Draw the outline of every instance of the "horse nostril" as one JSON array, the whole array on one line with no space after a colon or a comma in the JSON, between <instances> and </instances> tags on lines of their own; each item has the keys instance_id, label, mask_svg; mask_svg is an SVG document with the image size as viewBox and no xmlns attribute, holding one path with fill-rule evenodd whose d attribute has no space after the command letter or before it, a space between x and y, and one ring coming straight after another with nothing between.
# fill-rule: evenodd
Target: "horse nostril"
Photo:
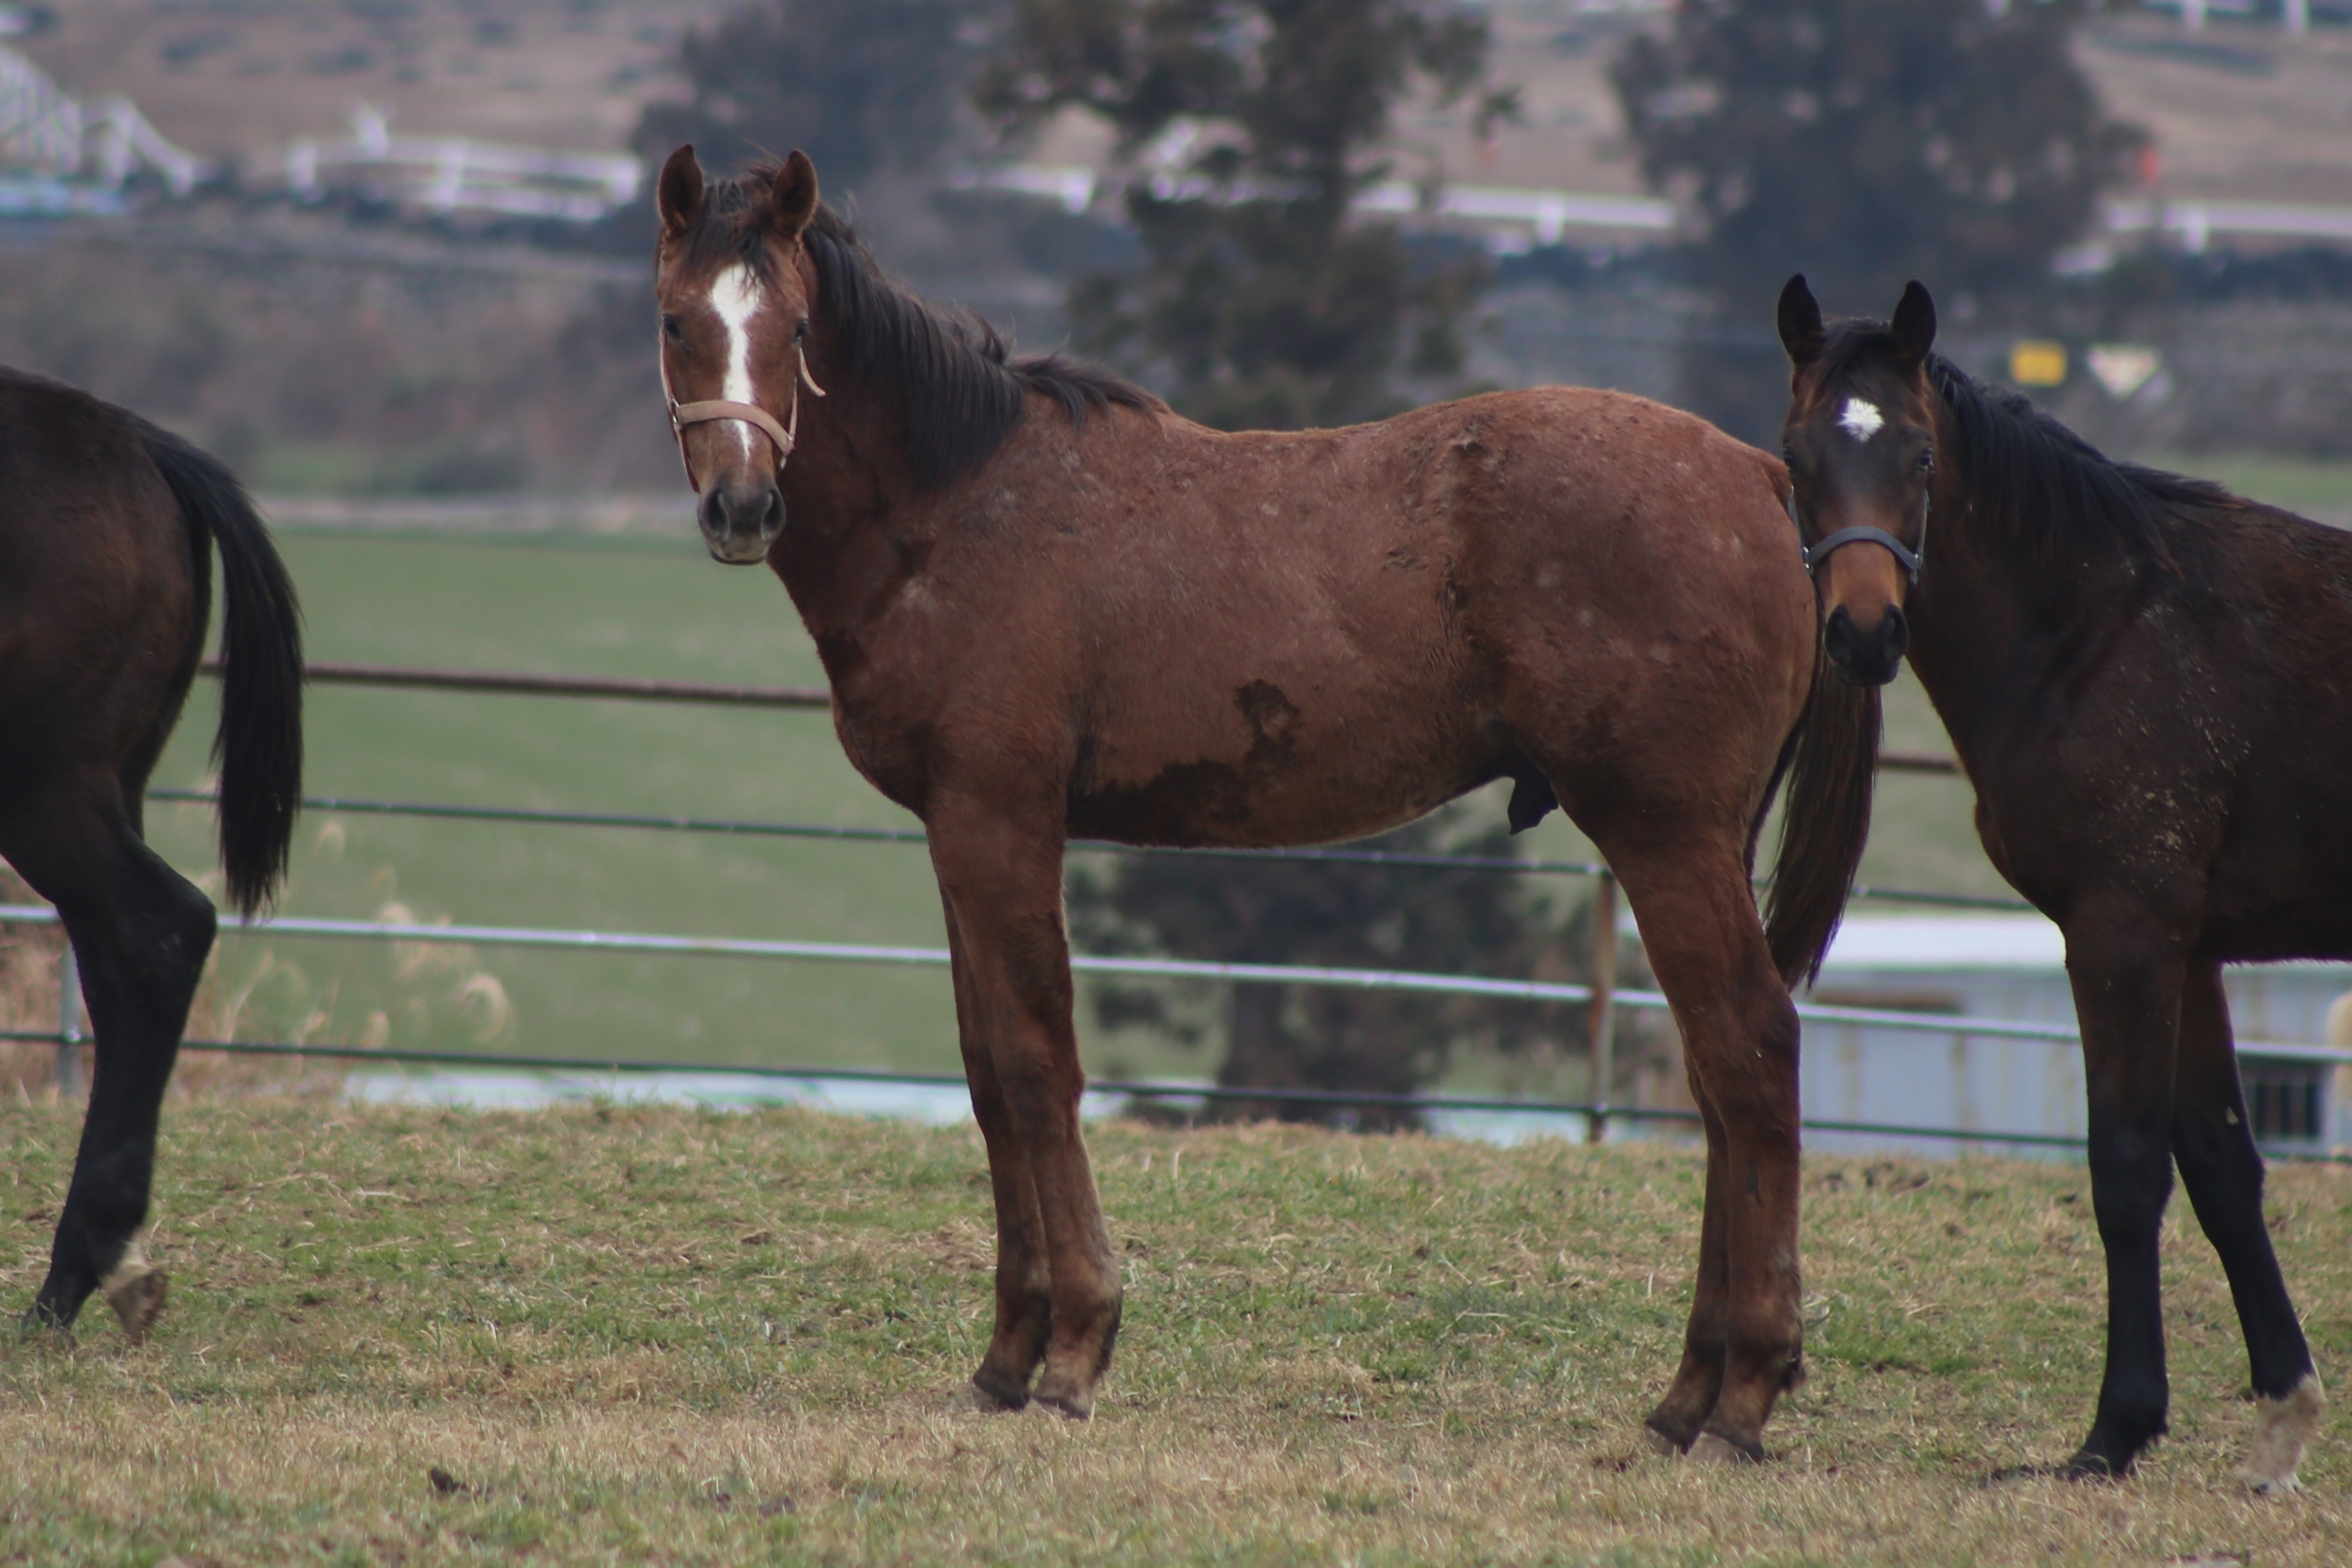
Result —
<instances>
[{"instance_id":1,"label":"horse nostril","mask_svg":"<svg viewBox=\"0 0 2352 1568\"><path fill-rule=\"evenodd\" d=\"M1889 606L1881 629L1885 660L1890 668L1901 660L1907 650L1907 620L1900 606Z\"/></svg>"}]
</instances>

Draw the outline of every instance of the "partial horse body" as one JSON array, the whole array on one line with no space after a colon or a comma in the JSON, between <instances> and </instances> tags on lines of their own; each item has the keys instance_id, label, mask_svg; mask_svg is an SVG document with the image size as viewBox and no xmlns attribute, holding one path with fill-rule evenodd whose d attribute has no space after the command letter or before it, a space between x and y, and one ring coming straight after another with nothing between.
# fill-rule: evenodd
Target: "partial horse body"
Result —
<instances>
[{"instance_id":1,"label":"partial horse body","mask_svg":"<svg viewBox=\"0 0 2352 1568\"><path fill-rule=\"evenodd\" d=\"M1815 599L1794 554L1780 466L1694 418L1634 397L1564 388L1477 397L1347 430L1224 435L1190 423L1130 384L1054 358L1008 363L1001 343L897 289L819 200L805 156L712 185L683 148L660 174L657 271L664 381L711 554L774 569L812 632L831 681L839 738L864 776L925 822L945 909L963 1060L990 1162L998 1225L997 1320L973 1386L984 1405L1089 1414L1120 1321L1121 1286L1077 1124L1080 1071L1062 898L1064 842L1073 834L1157 845L1281 845L1379 833L1498 777L1519 781L1518 816L1555 797L1610 858L1681 1026L1710 1155L1700 1262L1684 1363L1648 1426L1662 1447L1755 1458L1775 1398L1800 1373L1796 1021L1781 976L1815 962L1836 921L1866 825L1875 700L1816 678ZM1779 773L1793 751L1796 841L1829 863L1787 881L1768 941L1748 883L1755 836Z\"/></svg>"},{"instance_id":2,"label":"partial horse body","mask_svg":"<svg viewBox=\"0 0 2352 1568\"><path fill-rule=\"evenodd\" d=\"M236 480L212 458L122 409L39 378L0 370L0 854L58 910L77 959L95 1045L95 1069L83 1133L53 1244L51 1268L25 1321L27 1329L70 1325L89 1295L101 1289L134 1342L144 1335L164 1301L164 1277L141 1255L161 1102L217 920L212 903L142 841L143 792L199 667L209 616L212 552L219 551L224 576L223 709L216 742L222 852L230 900L248 915L267 900L282 875L299 790L301 740L299 616L291 585L261 522Z\"/></svg>"},{"instance_id":3,"label":"partial horse body","mask_svg":"<svg viewBox=\"0 0 2352 1568\"><path fill-rule=\"evenodd\" d=\"M1780 298L1780 332L1795 369L1786 436L1801 522L1821 579L1826 647L1850 679L1883 682L1907 651L1978 794L1977 821L1987 854L2007 880L2063 929L2084 1054L2095 1210L2108 1264L2107 1361L2092 1429L2063 1471L2074 1476L2120 1475L2166 1428L2168 1398L2159 1294L2158 1237L2176 1162L2200 1222L2224 1264L2248 1345L2259 1416L2244 1478L2260 1490L2289 1489L2323 1405L2321 1386L2263 1223L2263 1172L2241 1089L2221 973L2223 963L2352 955L2352 536L2200 482L2110 461L2021 398L1990 393L1933 353L1933 302L1914 282L1890 321L1824 322L1801 276Z\"/></svg>"}]
</instances>

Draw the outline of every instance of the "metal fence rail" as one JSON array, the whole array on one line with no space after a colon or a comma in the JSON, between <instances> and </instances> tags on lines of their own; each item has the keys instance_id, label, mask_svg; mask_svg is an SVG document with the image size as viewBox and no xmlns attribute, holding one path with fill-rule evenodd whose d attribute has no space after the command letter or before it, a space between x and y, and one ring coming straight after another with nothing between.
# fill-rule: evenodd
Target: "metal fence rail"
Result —
<instances>
[{"instance_id":1,"label":"metal fence rail","mask_svg":"<svg viewBox=\"0 0 2352 1568\"><path fill-rule=\"evenodd\" d=\"M1663 994L1615 985L1613 919L1596 933L1596 984L1367 968L1213 962L1111 954L1072 955L1076 974L1247 984L1303 984L1455 994L1591 1007L1593 1074L1602 1097L1588 1103L1451 1095L1248 1089L1142 1082L1096 1082L1094 1089L1139 1099L1229 1100L1319 1105L1581 1115L1594 1142L1614 1118L1664 1123L1696 1120L1688 1110L1616 1106L1607 1099L1614 1009L1667 1010ZM659 933L280 917L246 923L242 931L289 937L940 967L951 962L946 949ZM798 710L828 709L831 696L821 689L322 663L306 667L306 679L319 684ZM926 842L919 830L315 796L302 802L307 809L433 819L586 826L911 845ZM736 1073L779 1079L832 1079L933 1085L961 1084L961 1077L814 1068L720 1066L249 1041L186 1041L186 1048L238 1054L556 1070ZM1072 850L1594 877L1599 909L1614 910L1614 879L1601 863L1357 848L1179 848L1074 841ZM1796 1014L1809 1023L1897 1030L1949 1038L1978 1037L2078 1045L2078 1032L2064 1025L1800 1003ZM1808 1119L1809 1130L1984 1143L2079 1149L2078 1136ZM77 1046L86 1040L70 946L61 966L60 1026L54 1031L0 1031L0 1040L47 1042L60 1047L59 1084L69 1088ZM2023 910L2016 899L1856 886L1854 897L1962 908ZM2352 1050L2247 1041L2240 1049L2267 1057L2352 1064ZM1957 776L1954 758L1895 752L1880 758L1886 769ZM0 905L0 926L56 924L57 912L43 905ZM150 798L174 803L214 804L208 792L157 789Z\"/></svg>"},{"instance_id":2,"label":"metal fence rail","mask_svg":"<svg viewBox=\"0 0 2352 1568\"><path fill-rule=\"evenodd\" d=\"M486 806L445 803L412 803L343 796L304 796L304 810L530 825L586 826L916 846L929 842L923 830L656 815ZM1170 847L1080 839L1066 847L1075 852L1268 861L1297 861L1440 869L1471 869L1509 875L1606 876L1608 868L1601 863L1513 857L1338 847ZM2022 911L2032 909L2022 900L1985 895L1882 888L1856 883L1852 898L1958 908ZM148 799L173 804L217 804L211 792L165 788L148 791Z\"/></svg>"}]
</instances>

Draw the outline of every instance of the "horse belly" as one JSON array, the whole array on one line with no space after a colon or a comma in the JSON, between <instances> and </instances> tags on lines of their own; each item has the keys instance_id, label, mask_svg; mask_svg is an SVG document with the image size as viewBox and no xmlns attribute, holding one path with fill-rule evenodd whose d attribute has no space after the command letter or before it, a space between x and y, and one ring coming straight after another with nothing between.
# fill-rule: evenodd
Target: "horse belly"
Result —
<instances>
[{"instance_id":1,"label":"horse belly","mask_svg":"<svg viewBox=\"0 0 2352 1568\"><path fill-rule=\"evenodd\" d=\"M1221 694L1173 712L1162 699L1113 708L1083 741L1072 783L1068 824L1073 836L1152 844L1254 847L1329 842L1370 836L1405 824L1506 771L1512 752L1497 720L1452 681L1348 682L1345 690L1275 673L1226 682Z\"/></svg>"}]
</instances>

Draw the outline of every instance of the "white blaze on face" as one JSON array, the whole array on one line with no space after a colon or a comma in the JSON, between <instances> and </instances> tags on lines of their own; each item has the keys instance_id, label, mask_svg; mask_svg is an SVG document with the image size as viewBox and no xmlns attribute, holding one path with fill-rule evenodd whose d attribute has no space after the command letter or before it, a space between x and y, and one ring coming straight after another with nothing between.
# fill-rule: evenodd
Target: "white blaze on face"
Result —
<instances>
[{"instance_id":1,"label":"white blaze on face","mask_svg":"<svg viewBox=\"0 0 2352 1568\"><path fill-rule=\"evenodd\" d=\"M1882 413L1875 405L1859 398L1849 398L1839 415L1839 426L1859 442L1865 442L1882 427L1885 422Z\"/></svg>"},{"instance_id":2,"label":"white blaze on face","mask_svg":"<svg viewBox=\"0 0 2352 1568\"><path fill-rule=\"evenodd\" d=\"M709 300L728 333L728 361L721 397L729 401L755 405L751 367L751 323L761 302L758 279L749 267L738 264L719 274L711 286ZM757 459L754 443L759 437L752 426L739 419L723 422L742 441L746 460Z\"/></svg>"}]
</instances>

